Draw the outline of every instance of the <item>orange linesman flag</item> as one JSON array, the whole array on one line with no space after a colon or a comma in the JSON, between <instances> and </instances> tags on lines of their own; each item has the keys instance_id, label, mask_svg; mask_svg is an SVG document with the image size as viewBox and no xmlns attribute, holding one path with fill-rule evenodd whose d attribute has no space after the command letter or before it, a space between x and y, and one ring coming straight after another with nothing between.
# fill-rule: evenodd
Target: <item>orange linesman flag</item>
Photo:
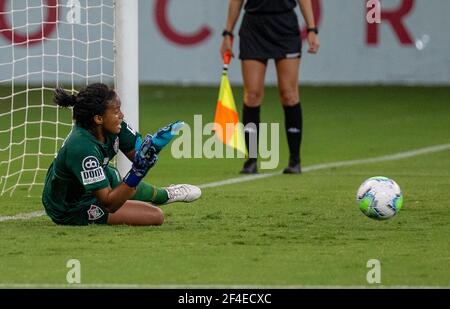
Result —
<instances>
[{"instance_id":1,"label":"orange linesman flag","mask_svg":"<svg viewBox=\"0 0 450 309\"><path fill-rule=\"evenodd\" d=\"M247 150L245 145L244 134L242 125L239 125L239 117L237 112L233 95L228 77L228 66L231 60L231 53L229 52L224 55L224 64L220 87L219 96L216 109L214 124L214 130L218 138L225 144L236 149L247 156Z\"/></svg>"}]
</instances>

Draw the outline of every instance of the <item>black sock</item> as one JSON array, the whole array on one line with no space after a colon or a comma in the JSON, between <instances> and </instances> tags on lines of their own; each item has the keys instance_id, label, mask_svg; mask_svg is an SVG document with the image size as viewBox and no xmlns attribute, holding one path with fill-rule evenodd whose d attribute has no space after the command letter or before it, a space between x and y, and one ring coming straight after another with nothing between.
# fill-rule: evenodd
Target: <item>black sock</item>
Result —
<instances>
[{"instance_id":1,"label":"black sock","mask_svg":"<svg viewBox=\"0 0 450 309\"><path fill-rule=\"evenodd\" d=\"M256 161L258 154L258 134L260 122L260 107L250 107L244 104L243 111L243 126L244 124L245 141L249 156L249 161ZM250 127L245 127L249 124L254 124Z\"/></svg>"},{"instance_id":2,"label":"black sock","mask_svg":"<svg viewBox=\"0 0 450 309\"><path fill-rule=\"evenodd\" d=\"M300 162L300 149L302 137L303 126L302 111L300 103L293 106L284 106L285 120L285 128L289 147L290 155L290 161L295 164Z\"/></svg>"}]
</instances>

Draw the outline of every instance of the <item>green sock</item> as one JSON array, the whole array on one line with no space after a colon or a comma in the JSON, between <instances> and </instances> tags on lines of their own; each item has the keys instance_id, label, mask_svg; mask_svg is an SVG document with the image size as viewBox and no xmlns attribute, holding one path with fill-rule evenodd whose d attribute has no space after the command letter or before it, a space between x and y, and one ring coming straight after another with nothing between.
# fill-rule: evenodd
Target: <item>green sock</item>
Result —
<instances>
[{"instance_id":1,"label":"green sock","mask_svg":"<svg viewBox=\"0 0 450 309\"><path fill-rule=\"evenodd\" d=\"M137 200L146 202L150 202L156 204L164 204L168 199L168 195L166 190L161 188L159 188L141 181L137 188L137 190L135 194L132 198L133 200Z\"/></svg>"}]
</instances>

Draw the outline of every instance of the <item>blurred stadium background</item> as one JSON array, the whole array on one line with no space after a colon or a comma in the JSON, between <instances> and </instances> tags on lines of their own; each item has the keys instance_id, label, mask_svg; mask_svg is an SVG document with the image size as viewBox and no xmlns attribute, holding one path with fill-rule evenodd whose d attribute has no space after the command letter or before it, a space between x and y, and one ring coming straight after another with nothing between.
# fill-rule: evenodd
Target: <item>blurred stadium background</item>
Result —
<instances>
[{"instance_id":1,"label":"blurred stadium background","mask_svg":"<svg viewBox=\"0 0 450 309\"><path fill-rule=\"evenodd\" d=\"M291 178L277 174L287 164L287 149L284 132L280 132L280 165L259 179L238 177L242 159L174 159L167 152L146 180L160 186L182 182L197 184L203 188L203 198L191 206L171 205L165 208L166 222L161 228L146 228L92 226L80 228L55 226L43 213L40 198L41 184L47 167L70 128L70 111L57 110L51 103L51 92L56 83L74 91L87 83L101 81L112 84L117 80L114 0L0 0L0 193L0 287L19 286L66 286L67 260L79 258L82 268L82 283L99 287L112 285L158 287L205 286L267 286L288 287L319 286L370 286L366 280L368 259L379 259L382 264L382 284L388 286L449 286L450 247L448 242L450 194L450 39L448 35L450 2L446 0L383 0L381 24L367 24L366 1L344 0L313 0L322 48L316 57L304 53L301 68L301 95L304 108L305 128L302 154L305 173ZM202 115L204 122L213 122L222 65L219 53L228 0L140 0L139 5L138 43L139 50L139 130L145 134L177 118L193 125L194 115ZM372 221L361 214L354 203L356 190L363 180L377 174L395 179L403 190L406 204L398 216L386 222ZM261 121L284 123L278 100L274 68L271 62L266 76L267 86ZM239 61L234 59L229 74L239 113L242 108L242 84ZM239 42L236 35L235 54Z\"/></svg>"}]
</instances>

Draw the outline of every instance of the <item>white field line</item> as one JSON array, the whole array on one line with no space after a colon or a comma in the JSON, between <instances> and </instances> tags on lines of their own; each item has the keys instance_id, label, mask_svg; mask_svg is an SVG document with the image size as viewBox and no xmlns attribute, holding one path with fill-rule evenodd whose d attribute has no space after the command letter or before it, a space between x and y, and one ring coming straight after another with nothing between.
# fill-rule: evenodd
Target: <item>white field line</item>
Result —
<instances>
[{"instance_id":1,"label":"white field line","mask_svg":"<svg viewBox=\"0 0 450 309\"><path fill-rule=\"evenodd\" d=\"M42 211L33 211L35 212L25 213L20 213L16 215L12 216L0 216L0 222L2 222L14 220L26 220L38 217L44 216L46 212Z\"/></svg>"},{"instance_id":2,"label":"white field line","mask_svg":"<svg viewBox=\"0 0 450 309\"><path fill-rule=\"evenodd\" d=\"M434 153L450 150L450 144L443 144L441 145L433 146L404 152L396 153L389 155L364 159L335 162L314 165L302 168L302 173L325 169L343 167L364 164L398 160L414 157L416 156ZM240 183L280 175L282 174L282 171L267 173L233 178L225 180L199 185L200 188L218 187L219 186Z\"/></svg>"},{"instance_id":3,"label":"white field line","mask_svg":"<svg viewBox=\"0 0 450 309\"><path fill-rule=\"evenodd\" d=\"M99 289L240 289L267 289L271 290L282 289L448 289L448 286L405 286L407 285L397 286L371 285L350 285L346 286L334 285L233 285L213 284L209 285L197 284L163 284L159 285L145 284L41 284L37 283L33 284L13 284L0 284L0 289L58 289L62 288L85 289L90 289L94 288Z\"/></svg>"},{"instance_id":4,"label":"white field line","mask_svg":"<svg viewBox=\"0 0 450 309\"><path fill-rule=\"evenodd\" d=\"M314 165L302 168L302 173L305 173L318 170L351 166L365 164L398 160L405 159L422 155L435 153L450 150L450 144L444 144L422 148L404 152L396 153L389 155L364 159L335 162ZM234 184L256 180L275 176L282 175L282 171L273 172L253 175L244 176L198 185L201 189ZM0 216L0 222L16 220L27 220L33 218L40 217L45 215L45 211L36 211L29 213L22 213L12 216Z\"/></svg>"}]
</instances>

